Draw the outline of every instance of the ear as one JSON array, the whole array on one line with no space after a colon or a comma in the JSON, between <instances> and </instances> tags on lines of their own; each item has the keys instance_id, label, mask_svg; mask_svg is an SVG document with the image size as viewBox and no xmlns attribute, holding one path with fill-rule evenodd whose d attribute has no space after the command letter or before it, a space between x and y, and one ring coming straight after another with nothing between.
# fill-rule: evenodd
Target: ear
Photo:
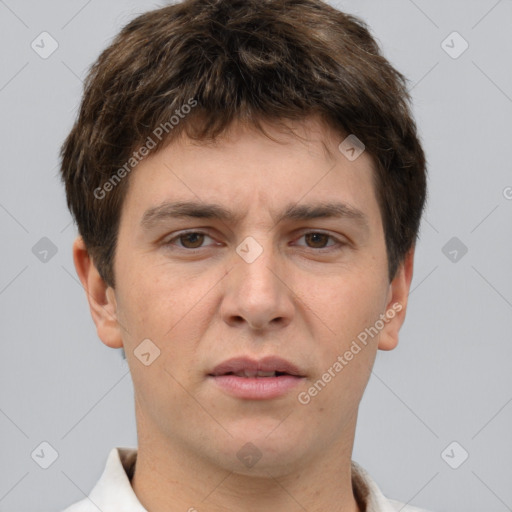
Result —
<instances>
[{"instance_id":1,"label":"ear","mask_svg":"<svg viewBox=\"0 0 512 512\"><path fill-rule=\"evenodd\" d=\"M406 255L403 262L398 268L395 276L389 285L386 308L386 315L387 321L385 326L382 330L379 337L378 349L383 350L392 350L397 346L399 338L399 331L405 319L408 297L413 274L413 265L415 248L414 245Z\"/></svg>"},{"instance_id":2,"label":"ear","mask_svg":"<svg viewBox=\"0 0 512 512\"><path fill-rule=\"evenodd\" d=\"M79 278L86 293L92 317L97 329L98 336L104 344L112 348L120 348L123 346L120 326L116 316L117 305L113 288L107 285L100 275L89 254L81 235L75 239L73 246L73 257L76 270Z\"/></svg>"}]
</instances>

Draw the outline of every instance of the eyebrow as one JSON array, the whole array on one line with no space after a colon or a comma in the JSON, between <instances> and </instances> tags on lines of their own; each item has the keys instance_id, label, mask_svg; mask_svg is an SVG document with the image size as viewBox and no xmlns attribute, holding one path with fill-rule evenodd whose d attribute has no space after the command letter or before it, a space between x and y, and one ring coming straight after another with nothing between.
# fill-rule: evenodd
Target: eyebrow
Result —
<instances>
[{"instance_id":1,"label":"eyebrow","mask_svg":"<svg viewBox=\"0 0 512 512\"><path fill-rule=\"evenodd\" d=\"M190 201L167 202L167 201L145 211L140 223L143 230L149 230L162 222L172 219L183 218L214 219L229 223L236 223L240 220L240 216L219 204ZM322 218L346 218L354 220L362 227L368 229L369 225L367 216L360 210L342 202L323 202L319 203L298 205L294 204L289 204L275 220L276 224L285 220L304 221Z\"/></svg>"}]
</instances>

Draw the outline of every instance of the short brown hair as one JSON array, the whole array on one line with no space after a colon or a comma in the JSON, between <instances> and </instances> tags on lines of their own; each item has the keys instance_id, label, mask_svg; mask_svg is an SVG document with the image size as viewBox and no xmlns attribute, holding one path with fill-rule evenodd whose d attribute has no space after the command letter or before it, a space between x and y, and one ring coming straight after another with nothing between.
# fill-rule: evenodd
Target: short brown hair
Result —
<instances>
[{"instance_id":1,"label":"short brown hair","mask_svg":"<svg viewBox=\"0 0 512 512\"><path fill-rule=\"evenodd\" d=\"M141 15L126 25L92 67L86 80L83 99L78 117L61 150L61 172L66 188L68 206L100 275L110 286L115 286L113 264L121 210L129 179L123 179L131 169L135 151L151 138L156 151L183 132L195 140L213 140L236 120L250 123L261 130L260 121L301 120L317 114L340 134L353 134L362 141L375 164L374 184L384 226L390 281L410 248L415 245L426 195L426 160L409 107L411 99L406 87L407 79L385 59L363 20L339 11L320 0L186 0ZM156 127L161 127L161 138L155 136ZM194 106L185 117L185 105ZM179 115L178 124L172 121Z\"/></svg>"}]
</instances>

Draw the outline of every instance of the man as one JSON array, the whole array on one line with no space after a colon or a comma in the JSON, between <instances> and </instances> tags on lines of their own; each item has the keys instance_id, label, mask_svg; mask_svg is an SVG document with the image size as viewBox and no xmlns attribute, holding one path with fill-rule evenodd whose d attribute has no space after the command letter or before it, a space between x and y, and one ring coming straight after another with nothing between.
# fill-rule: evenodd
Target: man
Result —
<instances>
[{"instance_id":1,"label":"man","mask_svg":"<svg viewBox=\"0 0 512 512\"><path fill-rule=\"evenodd\" d=\"M316 0L189 0L144 14L129 23L98 59L88 77L79 117L62 149L62 173L70 209L80 232L73 248L76 269L86 292L99 337L108 347L124 349L134 384L139 449L113 448L99 482L87 498L68 508L66 512L111 511L294 511L379 512L420 510L386 499L365 470L351 460L358 408L378 350L393 350L404 320L413 269L414 248L426 194L425 158L410 111L404 77L385 60L363 22Z\"/></svg>"}]
</instances>

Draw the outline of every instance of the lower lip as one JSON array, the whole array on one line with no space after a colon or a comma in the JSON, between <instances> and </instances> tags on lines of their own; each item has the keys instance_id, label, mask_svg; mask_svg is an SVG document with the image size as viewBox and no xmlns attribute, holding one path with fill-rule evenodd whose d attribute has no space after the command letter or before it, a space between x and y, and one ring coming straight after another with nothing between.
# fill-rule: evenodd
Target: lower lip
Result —
<instances>
[{"instance_id":1,"label":"lower lip","mask_svg":"<svg viewBox=\"0 0 512 512\"><path fill-rule=\"evenodd\" d=\"M289 392L301 382L304 378L289 375L285 375L277 377L240 377L233 375L224 375L220 376L210 376L211 379L223 390L229 394L238 398L257 400L262 400L276 398L284 395Z\"/></svg>"}]
</instances>

